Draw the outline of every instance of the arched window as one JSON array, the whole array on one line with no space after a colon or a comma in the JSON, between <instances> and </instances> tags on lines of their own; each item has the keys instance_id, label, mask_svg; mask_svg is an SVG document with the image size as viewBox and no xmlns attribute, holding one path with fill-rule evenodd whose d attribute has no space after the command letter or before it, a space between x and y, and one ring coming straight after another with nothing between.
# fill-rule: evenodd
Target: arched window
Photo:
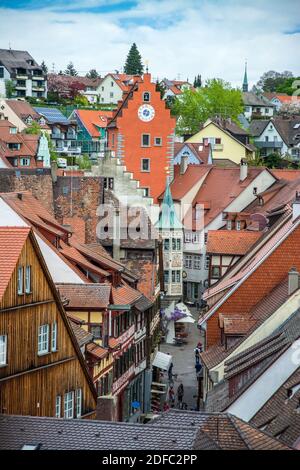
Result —
<instances>
[{"instance_id":1,"label":"arched window","mask_svg":"<svg viewBox=\"0 0 300 470\"><path fill-rule=\"evenodd\" d=\"M148 92L144 92L143 95L143 101L146 102L150 102L150 93Z\"/></svg>"}]
</instances>

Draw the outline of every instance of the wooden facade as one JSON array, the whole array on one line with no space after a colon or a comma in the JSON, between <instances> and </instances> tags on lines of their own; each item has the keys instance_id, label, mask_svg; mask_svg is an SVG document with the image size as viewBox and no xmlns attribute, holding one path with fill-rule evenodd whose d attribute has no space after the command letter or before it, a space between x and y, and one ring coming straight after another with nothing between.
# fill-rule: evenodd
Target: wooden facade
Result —
<instances>
[{"instance_id":1,"label":"wooden facade","mask_svg":"<svg viewBox=\"0 0 300 470\"><path fill-rule=\"evenodd\" d=\"M38 246L32 231L30 231L21 251L17 264L13 271L8 284L0 302L0 335L5 335L7 339L7 363L0 366L0 409L1 413L44 416L58 416L57 397L61 396L61 409L60 416L64 417L64 398L66 393L74 392L74 418L76 406L76 390L81 390L82 395L80 416L92 413L96 407L96 394L78 345ZM38 350L38 338L41 325L49 325L48 349L45 353ZM26 266L30 266L30 292L24 294L25 274ZM23 293L18 293L18 270L21 266L23 270ZM55 329L56 342L53 348L52 333Z\"/></svg>"}]
</instances>

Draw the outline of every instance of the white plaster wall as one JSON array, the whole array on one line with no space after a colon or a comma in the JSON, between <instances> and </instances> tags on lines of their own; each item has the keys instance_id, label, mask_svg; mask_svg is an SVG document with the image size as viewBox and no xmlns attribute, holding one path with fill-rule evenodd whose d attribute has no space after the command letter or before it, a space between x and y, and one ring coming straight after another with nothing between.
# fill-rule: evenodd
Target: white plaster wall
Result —
<instances>
[{"instance_id":1,"label":"white plaster wall","mask_svg":"<svg viewBox=\"0 0 300 470\"><path fill-rule=\"evenodd\" d=\"M6 101L2 99L2 101L0 98L0 105L1 111L4 115L13 125L17 127L18 131L20 132L26 128L27 127L25 123L15 114L9 106L9 100Z\"/></svg>"},{"instance_id":2,"label":"white plaster wall","mask_svg":"<svg viewBox=\"0 0 300 470\"><path fill-rule=\"evenodd\" d=\"M10 74L5 67L3 67L4 71L4 77L0 79L0 97L6 97L6 93L5 80L10 80Z\"/></svg>"},{"instance_id":3,"label":"white plaster wall","mask_svg":"<svg viewBox=\"0 0 300 470\"><path fill-rule=\"evenodd\" d=\"M119 86L111 76L107 76L102 82L99 87L99 91L100 103L105 103L109 104L112 103L117 104L118 100L122 99L123 92ZM113 98L110 97L110 92L113 92ZM111 82L113 82L113 86L111 86ZM102 92L102 87L104 87L104 89Z\"/></svg>"}]
</instances>

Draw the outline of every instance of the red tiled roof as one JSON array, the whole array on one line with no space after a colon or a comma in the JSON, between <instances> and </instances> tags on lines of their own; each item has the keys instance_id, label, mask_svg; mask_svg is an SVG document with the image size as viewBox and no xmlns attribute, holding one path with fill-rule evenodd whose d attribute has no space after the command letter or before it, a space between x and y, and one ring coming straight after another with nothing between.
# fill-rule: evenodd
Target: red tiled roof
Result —
<instances>
[{"instance_id":1,"label":"red tiled roof","mask_svg":"<svg viewBox=\"0 0 300 470\"><path fill-rule=\"evenodd\" d=\"M119 344L119 339L113 338L109 338L109 347L110 349L114 349L118 347L120 343Z\"/></svg>"},{"instance_id":2,"label":"red tiled roof","mask_svg":"<svg viewBox=\"0 0 300 470\"><path fill-rule=\"evenodd\" d=\"M10 279L19 259L22 249L30 231L30 227L0 227L0 300L1 300L9 283Z\"/></svg>"},{"instance_id":3,"label":"red tiled roof","mask_svg":"<svg viewBox=\"0 0 300 470\"><path fill-rule=\"evenodd\" d=\"M256 324L256 321L251 319L240 316L228 316L224 315L220 314L220 316L222 315L222 320L224 328L224 333L227 335L245 335L254 324Z\"/></svg>"},{"instance_id":4,"label":"red tiled roof","mask_svg":"<svg viewBox=\"0 0 300 470\"><path fill-rule=\"evenodd\" d=\"M63 217L63 224L70 225L71 229L73 233L72 237L73 241L75 238L78 242L82 243L85 243L85 221L84 219L80 217L73 216L71 217ZM72 172L72 176L74 176L73 174Z\"/></svg>"},{"instance_id":5,"label":"red tiled roof","mask_svg":"<svg viewBox=\"0 0 300 470\"><path fill-rule=\"evenodd\" d=\"M102 277L108 277L110 274L106 271L95 265L89 262L86 257L83 256L74 246L68 245L62 241L60 242L61 248L60 252L63 256L86 269L88 271L90 271L99 275Z\"/></svg>"},{"instance_id":6,"label":"red tiled roof","mask_svg":"<svg viewBox=\"0 0 300 470\"><path fill-rule=\"evenodd\" d=\"M109 120L113 115L113 111L95 110L81 110L79 109L75 111L80 120L91 136L95 138L99 138L100 134L99 130L96 128L106 128Z\"/></svg>"},{"instance_id":7,"label":"red tiled roof","mask_svg":"<svg viewBox=\"0 0 300 470\"><path fill-rule=\"evenodd\" d=\"M260 232L255 232L232 230L212 230L208 232L208 238L207 245L206 249L207 253L214 254L223 254L240 255L244 255L259 238L261 237L262 233Z\"/></svg>"},{"instance_id":8,"label":"red tiled roof","mask_svg":"<svg viewBox=\"0 0 300 470\"><path fill-rule=\"evenodd\" d=\"M141 297L141 293L135 289L132 288L127 284L123 281L121 285L117 287L112 287L112 303L115 305L125 305L129 304L129 305L133 304Z\"/></svg>"},{"instance_id":9,"label":"red tiled roof","mask_svg":"<svg viewBox=\"0 0 300 470\"><path fill-rule=\"evenodd\" d=\"M300 98L299 96L295 96L283 95L279 94L275 96L277 97L277 99L282 103L288 103L288 104L296 102L298 103L300 102Z\"/></svg>"},{"instance_id":10,"label":"red tiled roof","mask_svg":"<svg viewBox=\"0 0 300 470\"><path fill-rule=\"evenodd\" d=\"M102 284L97 283L93 284L57 284L56 286L61 296L65 298L69 301L65 308L67 310L71 308L80 310L81 309L105 309L109 305L111 286L108 284Z\"/></svg>"},{"instance_id":11,"label":"red tiled roof","mask_svg":"<svg viewBox=\"0 0 300 470\"><path fill-rule=\"evenodd\" d=\"M102 347L95 343L89 343L86 347L87 352L91 354L97 358L98 359L102 359L108 356L108 350Z\"/></svg>"},{"instance_id":12,"label":"red tiled roof","mask_svg":"<svg viewBox=\"0 0 300 470\"><path fill-rule=\"evenodd\" d=\"M156 269L156 264L149 260L136 260L138 259L132 260L131 259L124 262L128 270L135 274L138 280L137 289L149 299L154 300L155 287Z\"/></svg>"},{"instance_id":13,"label":"red tiled roof","mask_svg":"<svg viewBox=\"0 0 300 470\"><path fill-rule=\"evenodd\" d=\"M202 143L195 143L185 142L181 143L179 142L175 142L174 147L174 159L178 153L186 146L187 146L199 161L201 163L208 164L208 160L211 152L211 147L209 143L209 145L205 145Z\"/></svg>"},{"instance_id":14,"label":"red tiled roof","mask_svg":"<svg viewBox=\"0 0 300 470\"><path fill-rule=\"evenodd\" d=\"M292 169L270 169L271 173L277 177L278 179L282 179L286 180L291 181L295 180L300 179L300 170Z\"/></svg>"},{"instance_id":15,"label":"red tiled roof","mask_svg":"<svg viewBox=\"0 0 300 470\"><path fill-rule=\"evenodd\" d=\"M180 165L175 165L174 170L176 174L174 179L170 186L171 191L173 200L180 200L185 194L191 190L194 185L198 183L201 179L211 171L211 165L208 166L204 165L188 165L187 169L183 175L180 174ZM163 193L159 198L162 199L163 197Z\"/></svg>"}]
</instances>

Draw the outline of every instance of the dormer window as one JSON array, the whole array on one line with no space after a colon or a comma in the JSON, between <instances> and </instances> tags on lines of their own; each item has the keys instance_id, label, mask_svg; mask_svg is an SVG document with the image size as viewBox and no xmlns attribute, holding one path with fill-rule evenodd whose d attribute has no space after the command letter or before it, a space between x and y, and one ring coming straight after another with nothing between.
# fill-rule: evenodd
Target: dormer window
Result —
<instances>
[{"instance_id":1,"label":"dormer window","mask_svg":"<svg viewBox=\"0 0 300 470\"><path fill-rule=\"evenodd\" d=\"M27 125L28 124L31 124L33 120L31 116L28 116L26 120Z\"/></svg>"},{"instance_id":2,"label":"dormer window","mask_svg":"<svg viewBox=\"0 0 300 470\"><path fill-rule=\"evenodd\" d=\"M45 119L44 118L40 118L39 122L41 126L42 125L45 125Z\"/></svg>"},{"instance_id":3,"label":"dormer window","mask_svg":"<svg viewBox=\"0 0 300 470\"><path fill-rule=\"evenodd\" d=\"M146 102L150 102L150 93L148 92L144 92L143 95L143 101Z\"/></svg>"},{"instance_id":4,"label":"dormer window","mask_svg":"<svg viewBox=\"0 0 300 470\"><path fill-rule=\"evenodd\" d=\"M232 222L233 221L229 220L227 222L227 230L232 230Z\"/></svg>"},{"instance_id":5,"label":"dormer window","mask_svg":"<svg viewBox=\"0 0 300 470\"><path fill-rule=\"evenodd\" d=\"M15 127L10 127L10 134L17 134L17 128Z\"/></svg>"}]
</instances>

